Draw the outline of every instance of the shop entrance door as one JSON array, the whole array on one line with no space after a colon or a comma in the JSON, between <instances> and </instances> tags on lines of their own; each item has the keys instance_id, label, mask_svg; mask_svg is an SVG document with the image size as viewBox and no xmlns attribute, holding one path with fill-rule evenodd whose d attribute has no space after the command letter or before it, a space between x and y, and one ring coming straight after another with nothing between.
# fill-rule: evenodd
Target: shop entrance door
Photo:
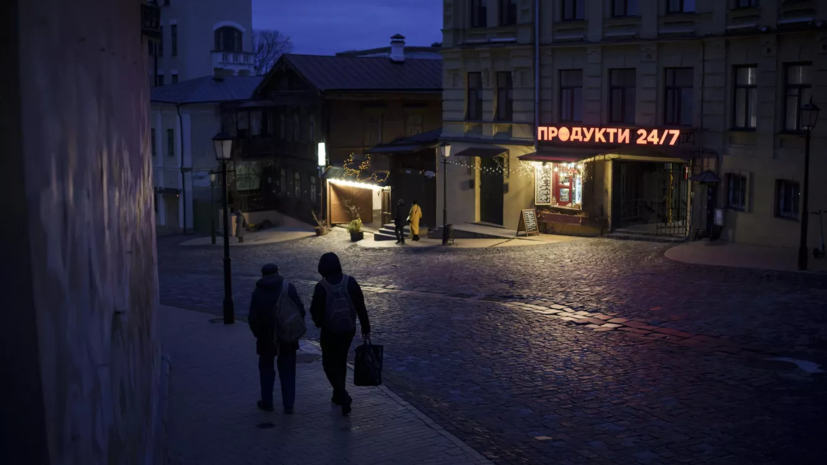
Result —
<instances>
[{"instance_id":1,"label":"shop entrance door","mask_svg":"<svg viewBox=\"0 0 827 465\"><path fill-rule=\"evenodd\" d=\"M658 172L658 185L662 198L661 209L657 218L656 231L657 235L679 236L685 236L687 232L688 174L684 165L668 163Z\"/></svg>"},{"instance_id":2,"label":"shop entrance door","mask_svg":"<svg viewBox=\"0 0 827 465\"><path fill-rule=\"evenodd\" d=\"M659 235L682 236L686 233L687 183L684 165L669 163L633 162L620 162L620 211L619 226L631 232Z\"/></svg>"},{"instance_id":3,"label":"shop entrance door","mask_svg":"<svg viewBox=\"0 0 827 465\"><path fill-rule=\"evenodd\" d=\"M481 159L480 186L480 221L497 225L503 225L504 191L504 183L502 173L487 173L486 170L498 170L501 168L494 158L486 157Z\"/></svg>"}]
</instances>

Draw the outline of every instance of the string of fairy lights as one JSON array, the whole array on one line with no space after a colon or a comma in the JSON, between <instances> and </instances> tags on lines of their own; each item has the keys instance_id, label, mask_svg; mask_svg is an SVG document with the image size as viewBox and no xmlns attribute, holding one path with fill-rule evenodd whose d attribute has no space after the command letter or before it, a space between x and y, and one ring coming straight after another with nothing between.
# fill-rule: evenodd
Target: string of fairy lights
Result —
<instances>
[{"instance_id":1,"label":"string of fairy lights","mask_svg":"<svg viewBox=\"0 0 827 465\"><path fill-rule=\"evenodd\" d=\"M533 177L538 169L547 169L556 172L562 171L571 174L575 174L583 168L583 164L567 163L553 163L543 164L539 162L531 161L522 161L521 159L517 169L507 169L501 166L497 167L487 167L479 166L475 164L458 161L447 161L448 164L477 171L483 174L508 175L516 174L522 176Z\"/></svg>"}]
</instances>

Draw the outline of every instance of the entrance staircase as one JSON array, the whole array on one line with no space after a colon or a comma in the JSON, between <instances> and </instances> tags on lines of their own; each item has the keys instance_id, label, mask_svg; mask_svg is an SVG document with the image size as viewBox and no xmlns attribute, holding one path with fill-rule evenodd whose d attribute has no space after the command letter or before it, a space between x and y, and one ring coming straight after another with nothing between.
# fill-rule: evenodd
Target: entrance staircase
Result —
<instances>
[{"instance_id":1,"label":"entrance staircase","mask_svg":"<svg viewBox=\"0 0 827 465\"><path fill-rule=\"evenodd\" d=\"M680 243L685 241L684 236L660 235L653 231L647 231L638 229L618 228L602 237L619 240L642 241L665 243Z\"/></svg>"},{"instance_id":2,"label":"entrance staircase","mask_svg":"<svg viewBox=\"0 0 827 465\"><path fill-rule=\"evenodd\" d=\"M382 225L379 231L374 233L374 241L387 241L391 240L396 241L395 231L395 227L393 223ZM426 225L420 223L420 237L424 234L427 238L427 232L428 230ZM410 240L410 228L407 224L404 228L404 232L406 240Z\"/></svg>"}]
</instances>

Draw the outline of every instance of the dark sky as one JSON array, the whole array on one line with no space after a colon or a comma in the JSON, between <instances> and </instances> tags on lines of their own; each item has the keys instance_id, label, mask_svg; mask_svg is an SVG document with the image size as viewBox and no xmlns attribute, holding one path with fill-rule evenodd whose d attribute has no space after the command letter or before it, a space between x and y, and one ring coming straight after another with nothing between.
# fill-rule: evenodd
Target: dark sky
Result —
<instances>
[{"instance_id":1,"label":"dark sky","mask_svg":"<svg viewBox=\"0 0 827 465\"><path fill-rule=\"evenodd\" d=\"M428 46L435 42L441 42L442 12L443 0L252 0L253 12L253 25L255 29L276 29L290 37L294 45L293 53L330 55L346 50L375 48L389 45L391 36L398 33L406 37L406 45Z\"/></svg>"}]
</instances>

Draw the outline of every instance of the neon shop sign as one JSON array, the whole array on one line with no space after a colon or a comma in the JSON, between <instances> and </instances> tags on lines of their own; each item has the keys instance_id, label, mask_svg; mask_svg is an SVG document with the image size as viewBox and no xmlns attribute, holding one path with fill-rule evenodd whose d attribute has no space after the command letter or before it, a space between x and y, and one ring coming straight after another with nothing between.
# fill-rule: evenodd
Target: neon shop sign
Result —
<instances>
[{"instance_id":1,"label":"neon shop sign","mask_svg":"<svg viewBox=\"0 0 827 465\"><path fill-rule=\"evenodd\" d=\"M576 126L570 127L542 126L537 128L537 141L554 141L578 143L609 144L654 145L662 145L675 146L682 132L678 129L644 129L600 127L584 127Z\"/></svg>"}]
</instances>

